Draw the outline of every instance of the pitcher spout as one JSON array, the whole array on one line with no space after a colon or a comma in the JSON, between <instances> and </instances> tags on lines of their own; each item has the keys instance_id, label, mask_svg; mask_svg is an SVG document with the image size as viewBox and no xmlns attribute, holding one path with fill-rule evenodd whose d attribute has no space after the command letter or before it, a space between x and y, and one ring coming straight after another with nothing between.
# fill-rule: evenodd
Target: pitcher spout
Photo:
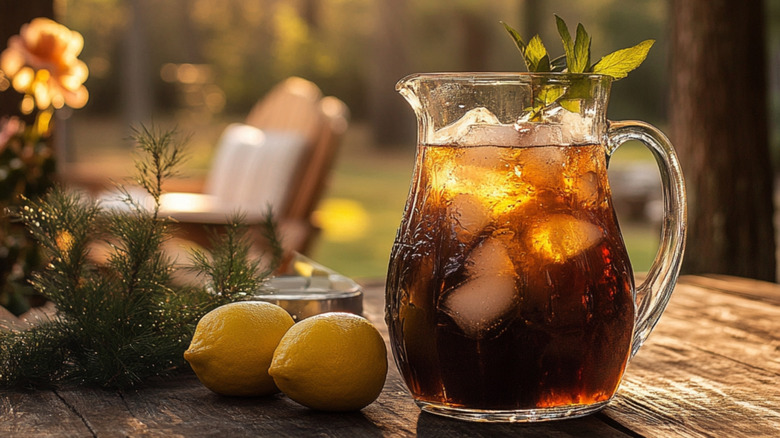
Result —
<instances>
[{"instance_id":1,"label":"pitcher spout","mask_svg":"<svg viewBox=\"0 0 780 438\"><path fill-rule=\"evenodd\" d=\"M405 77L397 82L395 89L407 102L411 107L415 114L418 120L418 124L422 124L422 121L425 120L425 111L420 97L418 88L420 83L421 74L413 74Z\"/></svg>"},{"instance_id":2,"label":"pitcher spout","mask_svg":"<svg viewBox=\"0 0 780 438\"><path fill-rule=\"evenodd\" d=\"M405 77L399 80L396 84L395 89L409 102L412 107L419 106L419 99L417 98L416 85L421 74L413 74Z\"/></svg>"}]
</instances>

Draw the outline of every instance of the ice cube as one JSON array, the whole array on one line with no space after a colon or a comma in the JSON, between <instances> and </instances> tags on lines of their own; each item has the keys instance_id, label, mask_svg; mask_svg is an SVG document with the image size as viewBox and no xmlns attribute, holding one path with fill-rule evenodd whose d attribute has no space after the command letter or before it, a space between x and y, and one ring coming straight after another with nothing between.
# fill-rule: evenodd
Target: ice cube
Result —
<instances>
[{"instance_id":1,"label":"ice cube","mask_svg":"<svg viewBox=\"0 0 780 438\"><path fill-rule=\"evenodd\" d=\"M592 117L588 117L579 113L572 112L567 110L564 110L559 113L557 122L560 124L562 138L561 139L562 144L577 144L594 143L591 133L594 121Z\"/></svg>"},{"instance_id":2,"label":"ice cube","mask_svg":"<svg viewBox=\"0 0 780 438\"><path fill-rule=\"evenodd\" d=\"M448 215L456 227L455 230L458 237L461 242L468 242L479 233L487 226L491 219L489 210L480 198L472 194L458 193L453 196L448 207Z\"/></svg>"},{"instance_id":3,"label":"ice cube","mask_svg":"<svg viewBox=\"0 0 780 438\"><path fill-rule=\"evenodd\" d=\"M529 248L536 254L545 260L555 263L561 263L566 261L599 242L602 238L602 230L595 224L579 219L567 214L555 214L541 220L530 228L527 236Z\"/></svg>"},{"instance_id":4,"label":"ice cube","mask_svg":"<svg viewBox=\"0 0 780 438\"><path fill-rule=\"evenodd\" d=\"M493 329L497 328L506 317L515 307L519 299L515 284L515 273L513 264L506 246L500 237L488 237L470 253L465 264L467 280L447 292L440 308L448 315L469 338L480 339L486 337Z\"/></svg>"},{"instance_id":5,"label":"ice cube","mask_svg":"<svg viewBox=\"0 0 780 438\"><path fill-rule=\"evenodd\" d=\"M558 145L562 144L561 125L552 123L524 122L519 122L513 125L518 135L518 145L523 146L541 146Z\"/></svg>"},{"instance_id":6,"label":"ice cube","mask_svg":"<svg viewBox=\"0 0 780 438\"><path fill-rule=\"evenodd\" d=\"M522 146L521 137L514 125L498 124L475 124L470 127L467 133L458 144L462 146L500 146L505 147Z\"/></svg>"},{"instance_id":7,"label":"ice cube","mask_svg":"<svg viewBox=\"0 0 780 438\"><path fill-rule=\"evenodd\" d=\"M514 275L514 266L509 253L506 243L502 241L500 237L489 237L482 241L469 255L466 262L466 267L469 277L496 276Z\"/></svg>"},{"instance_id":8,"label":"ice cube","mask_svg":"<svg viewBox=\"0 0 780 438\"><path fill-rule=\"evenodd\" d=\"M481 339L487 337L493 329L501 325L503 320L517 304L518 296L514 278L510 276L483 276L469 280L448 292L441 305L441 309L450 316L467 337L474 339Z\"/></svg>"},{"instance_id":9,"label":"ice cube","mask_svg":"<svg viewBox=\"0 0 780 438\"><path fill-rule=\"evenodd\" d=\"M572 190L577 201L578 202L587 207L595 207L600 201L602 199L598 175L592 170L581 175L575 176L573 180Z\"/></svg>"},{"instance_id":10,"label":"ice cube","mask_svg":"<svg viewBox=\"0 0 780 438\"><path fill-rule=\"evenodd\" d=\"M514 165L516 151L510 148L494 147L463 147L458 149L457 156L441 160L432 165L430 183L455 210L461 207L461 199L465 205L464 214L476 213L478 217L504 211L528 199L528 185L516 175ZM477 208L477 201L483 205ZM484 213L479 213L480 208Z\"/></svg>"},{"instance_id":11,"label":"ice cube","mask_svg":"<svg viewBox=\"0 0 780 438\"><path fill-rule=\"evenodd\" d=\"M517 124L534 123L538 123L540 118L544 123L559 123L560 118L562 113L566 111L564 108L557 104L551 104L535 111L527 110L521 114L517 120Z\"/></svg>"},{"instance_id":12,"label":"ice cube","mask_svg":"<svg viewBox=\"0 0 780 438\"><path fill-rule=\"evenodd\" d=\"M561 146L539 146L524 149L522 154L518 159L515 168L516 174L527 184L531 185L535 191L557 191L562 189L564 183L563 176L563 172L566 161L566 154L565 147Z\"/></svg>"},{"instance_id":13,"label":"ice cube","mask_svg":"<svg viewBox=\"0 0 780 438\"><path fill-rule=\"evenodd\" d=\"M582 207L595 207L605 202L606 178L606 155L601 145L589 145L585 146L567 146L567 160L564 172L565 189L569 198Z\"/></svg>"},{"instance_id":14,"label":"ice cube","mask_svg":"<svg viewBox=\"0 0 780 438\"><path fill-rule=\"evenodd\" d=\"M432 144L445 145L452 145L461 144L467 140L472 126L480 124L496 125L500 123L497 117L486 108L482 107L477 107L467 112L458 120L436 131L433 136L432 140Z\"/></svg>"},{"instance_id":15,"label":"ice cube","mask_svg":"<svg viewBox=\"0 0 780 438\"><path fill-rule=\"evenodd\" d=\"M472 124L456 144L462 146L488 146L511 147L523 147L553 145L558 145L562 143L561 128L560 124L530 123L517 123L513 124Z\"/></svg>"}]
</instances>

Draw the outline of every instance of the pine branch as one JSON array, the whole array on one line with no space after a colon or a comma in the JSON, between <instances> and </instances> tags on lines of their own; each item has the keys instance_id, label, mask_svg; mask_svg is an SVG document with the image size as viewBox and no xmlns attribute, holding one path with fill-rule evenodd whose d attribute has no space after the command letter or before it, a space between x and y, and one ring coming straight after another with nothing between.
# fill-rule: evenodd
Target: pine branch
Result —
<instances>
[{"instance_id":1,"label":"pine branch","mask_svg":"<svg viewBox=\"0 0 780 438\"><path fill-rule=\"evenodd\" d=\"M69 326L59 321L50 321L24 331L6 331L0 330L0 387L47 387L64 378L67 373L67 368L62 365L67 364L68 354L67 347L70 343L69 339L72 333Z\"/></svg>"},{"instance_id":2,"label":"pine branch","mask_svg":"<svg viewBox=\"0 0 780 438\"><path fill-rule=\"evenodd\" d=\"M281 263L284 253L283 245L278 233L278 224L273 215L271 207L269 206L266 211L263 222L260 225L261 233L269 248L272 258L269 265L261 275L261 276L266 278L272 275L274 271L278 268Z\"/></svg>"},{"instance_id":3,"label":"pine branch","mask_svg":"<svg viewBox=\"0 0 780 438\"><path fill-rule=\"evenodd\" d=\"M37 201L28 201L27 205L13 212L15 218L21 221L34 238L39 242L48 254L50 261L43 273L34 273L32 281L32 285L38 292L47 296L57 306L60 311L69 314L74 304L80 301L80 288L84 280L94 268L88 263L89 245L99 233L96 229L99 218L99 209L95 202L87 201L76 195L65 191L60 187L56 187Z\"/></svg>"},{"instance_id":4,"label":"pine branch","mask_svg":"<svg viewBox=\"0 0 780 438\"><path fill-rule=\"evenodd\" d=\"M36 274L31 282L34 288L54 302L58 310L58 318L23 332L0 331L0 387L19 386L46 386L64 382L119 388L135 385L150 377L169 374L184 365L183 353L201 316L216 306L255 294L281 258L281 247L270 211L260 228L271 249L272 266L262 270L258 261L251 257L251 242L239 215L234 218L221 239L214 236L214 249L210 255L201 252L194 255L195 267L210 278L210 288L182 287L172 283L173 261L163 252L163 245L169 237L169 221L158 216L163 180L175 174L175 168L182 158L182 149L172 132L161 133L144 128L136 130L136 139L145 158L138 160L138 181L156 202L151 212L135 201L126 189L122 191L124 200L131 208L127 213L103 212L97 204L57 187L39 201L29 201L15 215L45 248L50 261L45 270ZM99 264L89 259L90 246L104 240L110 249L107 261Z\"/></svg>"},{"instance_id":5,"label":"pine branch","mask_svg":"<svg viewBox=\"0 0 780 438\"><path fill-rule=\"evenodd\" d=\"M142 153L141 157L136 162L137 175L136 182L148 192L155 201L154 216L156 217L159 207L163 181L177 175L179 166L185 158L183 151L183 142L178 141L176 131L160 131L142 125L140 128L134 128L133 137Z\"/></svg>"},{"instance_id":6,"label":"pine branch","mask_svg":"<svg viewBox=\"0 0 780 438\"><path fill-rule=\"evenodd\" d=\"M209 281L209 287L219 303L224 303L250 297L258 292L267 278L278 265L281 258L282 250L277 236L275 223L269 211L261 225L261 233L268 242L272 252L272 259L269 267L261 271L259 260L253 259L250 255L252 244L247 234L247 228L243 223L244 216L238 214L230 219L223 235L211 234L210 239L212 250L209 254L197 249L191 251L192 269L198 274L207 277Z\"/></svg>"},{"instance_id":7,"label":"pine branch","mask_svg":"<svg viewBox=\"0 0 780 438\"><path fill-rule=\"evenodd\" d=\"M140 290L156 289L157 286L168 282L174 264L162 252L162 245L168 237L167 225L162 221L157 219L147 212L143 211L138 211L129 214L115 212L108 215L106 227L110 234L115 239L112 243L112 252L109 258L108 264L118 275L122 283L126 298L131 299Z\"/></svg>"}]
</instances>

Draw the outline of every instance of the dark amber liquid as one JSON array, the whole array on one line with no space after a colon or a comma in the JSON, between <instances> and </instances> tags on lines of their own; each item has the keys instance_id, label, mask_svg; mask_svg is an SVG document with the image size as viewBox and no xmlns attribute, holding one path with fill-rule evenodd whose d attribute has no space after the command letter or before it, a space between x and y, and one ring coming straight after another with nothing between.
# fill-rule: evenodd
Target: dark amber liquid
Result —
<instances>
[{"instance_id":1,"label":"dark amber liquid","mask_svg":"<svg viewBox=\"0 0 780 438\"><path fill-rule=\"evenodd\" d=\"M392 251L387 287L387 318L396 362L416 400L472 409L508 410L533 409L607 401L616 391L629 355L635 313L632 272L611 204L603 146L597 145L573 146L502 147L490 146L462 147L421 146L410 198Z\"/></svg>"}]
</instances>

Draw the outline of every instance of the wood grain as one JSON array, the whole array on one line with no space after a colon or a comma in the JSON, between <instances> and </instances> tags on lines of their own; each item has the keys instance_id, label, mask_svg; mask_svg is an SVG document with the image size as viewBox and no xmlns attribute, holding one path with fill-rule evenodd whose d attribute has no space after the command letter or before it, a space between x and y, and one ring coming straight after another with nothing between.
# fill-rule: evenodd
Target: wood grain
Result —
<instances>
[{"instance_id":1,"label":"wood grain","mask_svg":"<svg viewBox=\"0 0 780 438\"><path fill-rule=\"evenodd\" d=\"M777 333L780 328L780 308L758 301L744 299L736 295L687 284L679 284L669 305L648 342L631 362L616 400L606 408L605 413L629 429L646 436L780 436L780 338Z\"/></svg>"},{"instance_id":2,"label":"wood grain","mask_svg":"<svg viewBox=\"0 0 780 438\"><path fill-rule=\"evenodd\" d=\"M82 387L35 391L0 390L0 437L90 436L109 437L140 436L194 436L353 437L406 436L449 437L453 436L618 437L780 436L780 337L780 305L773 304L773 285L734 278L685 277L679 284L663 317L646 344L631 362L617 396L603 412L588 417L557 422L530 424L489 424L464 422L422 413L414 403L392 361L385 386L378 400L359 412L342 414L317 412L302 407L281 394L262 398L230 398L211 393L189 372L127 391L110 391ZM387 329L383 319L384 291L380 283L367 284L364 315L374 322L387 341ZM745 297L750 290L756 296ZM762 291L770 291L766 300Z\"/></svg>"},{"instance_id":3,"label":"wood grain","mask_svg":"<svg viewBox=\"0 0 780 438\"><path fill-rule=\"evenodd\" d=\"M702 276L686 276L681 280L688 284L696 285L711 289L714 289L724 293L741 296L747 298L772 303L776 305L780 305L780 285L763 281L724 275L711 274Z\"/></svg>"},{"instance_id":4,"label":"wood grain","mask_svg":"<svg viewBox=\"0 0 780 438\"><path fill-rule=\"evenodd\" d=\"M91 433L79 414L71 410L54 391L12 391L2 390L0 394L0 436L7 437L38 437L58 435L65 436L90 436Z\"/></svg>"}]
</instances>

